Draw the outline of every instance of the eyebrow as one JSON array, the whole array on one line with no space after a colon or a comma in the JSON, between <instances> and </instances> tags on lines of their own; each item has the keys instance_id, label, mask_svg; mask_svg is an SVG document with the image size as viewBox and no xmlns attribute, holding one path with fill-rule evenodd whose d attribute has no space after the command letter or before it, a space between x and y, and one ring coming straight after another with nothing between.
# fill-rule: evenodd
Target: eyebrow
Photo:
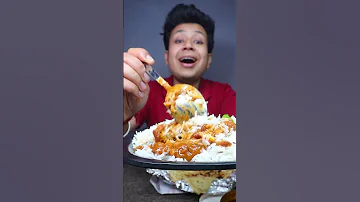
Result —
<instances>
[{"instance_id":1,"label":"eyebrow","mask_svg":"<svg viewBox=\"0 0 360 202\"><path fill-rule=\"evenodd\" d=\"M193 31L200 34L203 34L201 35L205 36L204 33L198 30ZM183 30L179 29L181 30L177 30L175 33L185 32L187 31Z\"/></svg>"}]
</instances>

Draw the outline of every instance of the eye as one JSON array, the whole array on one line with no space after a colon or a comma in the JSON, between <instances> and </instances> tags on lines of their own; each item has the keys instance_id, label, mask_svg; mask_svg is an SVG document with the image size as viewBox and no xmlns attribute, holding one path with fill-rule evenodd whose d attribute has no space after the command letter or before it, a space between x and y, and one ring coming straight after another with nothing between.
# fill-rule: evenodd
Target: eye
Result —
<instances>
[{"instance_id":1,"label":"eye","mask_svg":"<svg viewBox=\"0 0 360 202\"><path fill-rule=\"evenodd\" d=\"M199 40L195 40L194 43L197 44L203 44L203 42Z\"/></svg>"},{"instance_id":2,"label":"eye","mask_svg":"<svg viewBox=\"0 0 360 202\"><path fill-rule=\"evenodd\" d=\"M176 39L175 42L176 44L181 43L184 41L181 39Z\"/></svg>"}]
</instances>

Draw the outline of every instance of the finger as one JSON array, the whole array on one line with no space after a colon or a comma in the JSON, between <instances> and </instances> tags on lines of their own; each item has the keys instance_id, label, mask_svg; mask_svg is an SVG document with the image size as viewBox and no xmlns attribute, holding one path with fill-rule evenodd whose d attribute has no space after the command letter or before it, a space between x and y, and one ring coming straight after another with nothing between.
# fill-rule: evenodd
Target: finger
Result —
<instances>
[{"instance_id":1,"label":"finger","mask_svg":"<svg viewBox=\"0 0 360 202\"><path fill-rule=\"evenodd\" d=\"M125 91L132 94L133 95L139 98L143 98L144 96L144 95L135 84L128 80L129 79L124 78L123 83L124 84L123 87L124 91Z\"/></svg>"},{"instance_id":2,"label":"finger","mask_svg":"<svg viewBox=\"0 0 360 202\"><path fill-rule=\"evenodd\" d=\"M125 78L136 85L141 91L145 91L147 88L146 84L143 81L140 75L132 68L128 65L129 64L124 63L124 78Z\"/></svg>"},{"instance_id":3,"label":"finger","mask_svg":"<svg viewBox=\"0 0 360 202\"><path fill-rule=\"evenodd\" d=\"M133 55L141 60L141 61L146 63L150 65L152 65L156 62L154 60L148 52L148 51L142 48L129 48L127 52L131 54L132 55Z\"/></svg>"},{"instance_id":4,"label":"finger","mask_svg":"<svg viewBox=\"0 0 360 202\"><path fill-rule=\"evenodd\" d=\"M143 63L135 56L130 54L130 53L125 52L124 55L124 64L126 64L136 71L141 77L143 81L147 83L148 82L150 81L150 77L145 72L145 67Z\"/></svg>"}]
</instances>

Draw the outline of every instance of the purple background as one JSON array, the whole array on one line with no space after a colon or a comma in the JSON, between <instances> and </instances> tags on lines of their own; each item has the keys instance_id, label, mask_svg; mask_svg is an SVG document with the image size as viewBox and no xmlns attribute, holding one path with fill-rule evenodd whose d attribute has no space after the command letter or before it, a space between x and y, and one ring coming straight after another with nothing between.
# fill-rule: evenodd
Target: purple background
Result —
<instances>
[{"instance_id":1,"label":"purple background","mask_svg":"<svg viewBox=\"0 0 360 202\"><path fill-rule=\"evenodd\" d=\"M49 202L64 201L121 201L122 195L121 125L122 101L121 63L122 59L122 3L118 1L20 1L1 0L0 5L0 73L0 201L12 202L25 201ZM238 167L238 201L294 202L299 201L359 201L359 118L359 28L358 23L359 15L357 1L270 1L242 0L237 7L237 55L239 140Z\"/></svg>"},{"instance_id":2,"label":"purple background","mask_svg":"<svg viewBox=\"0 0 360 202\"><path fill-rule=\"evenodd\" d=\"M82 1L78 0L66 1L4 1L0 2L0 94L1 98L0 115L0 202L104 202L119 201L122 197L122 80L121 62L122 58L122 3L118 1Z\"/></svg>"},{"instance_id":3,"label":"purple background","mask_svg":"<svg viewBox=\"0 0 360 202\"><path fill-rule=\"evenodd\" d=\"M359 13L354 1L272 1L243 0L238 4L237 15L237 41L238 87L238 114L239 123L238 168L237 184L240 191L238 195L239 201L290 202L359 201L359 144L360 136L359 123L360 119L359 78L360 30L358 25Z\"/></svg>"}]
</instances>

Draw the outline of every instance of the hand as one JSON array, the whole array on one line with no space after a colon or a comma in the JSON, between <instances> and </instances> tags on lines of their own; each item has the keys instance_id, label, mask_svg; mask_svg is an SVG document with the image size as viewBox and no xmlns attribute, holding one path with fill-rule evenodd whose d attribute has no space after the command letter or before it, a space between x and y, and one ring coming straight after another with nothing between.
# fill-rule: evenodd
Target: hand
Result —
<instances>
[{"instance_id":1,"label":"hand","mask_svg":"<svg viewBox=\"0 0 360 202\"><path fill-rule=\"evenodd\" d=\"M124 92L123 96L124 102L124 121L132 117L139 111L144 107L147 101L150 89L149 90L148 82L150 81L150 77L145 72L145 68L143 62L148 64L153 65L155 62L150 55L145 49L139 48L131 48L126 52L124 52L123 64L124 68L123 76L124 78L123 82L124 88Z\"/></svg>"}]
</instances>

